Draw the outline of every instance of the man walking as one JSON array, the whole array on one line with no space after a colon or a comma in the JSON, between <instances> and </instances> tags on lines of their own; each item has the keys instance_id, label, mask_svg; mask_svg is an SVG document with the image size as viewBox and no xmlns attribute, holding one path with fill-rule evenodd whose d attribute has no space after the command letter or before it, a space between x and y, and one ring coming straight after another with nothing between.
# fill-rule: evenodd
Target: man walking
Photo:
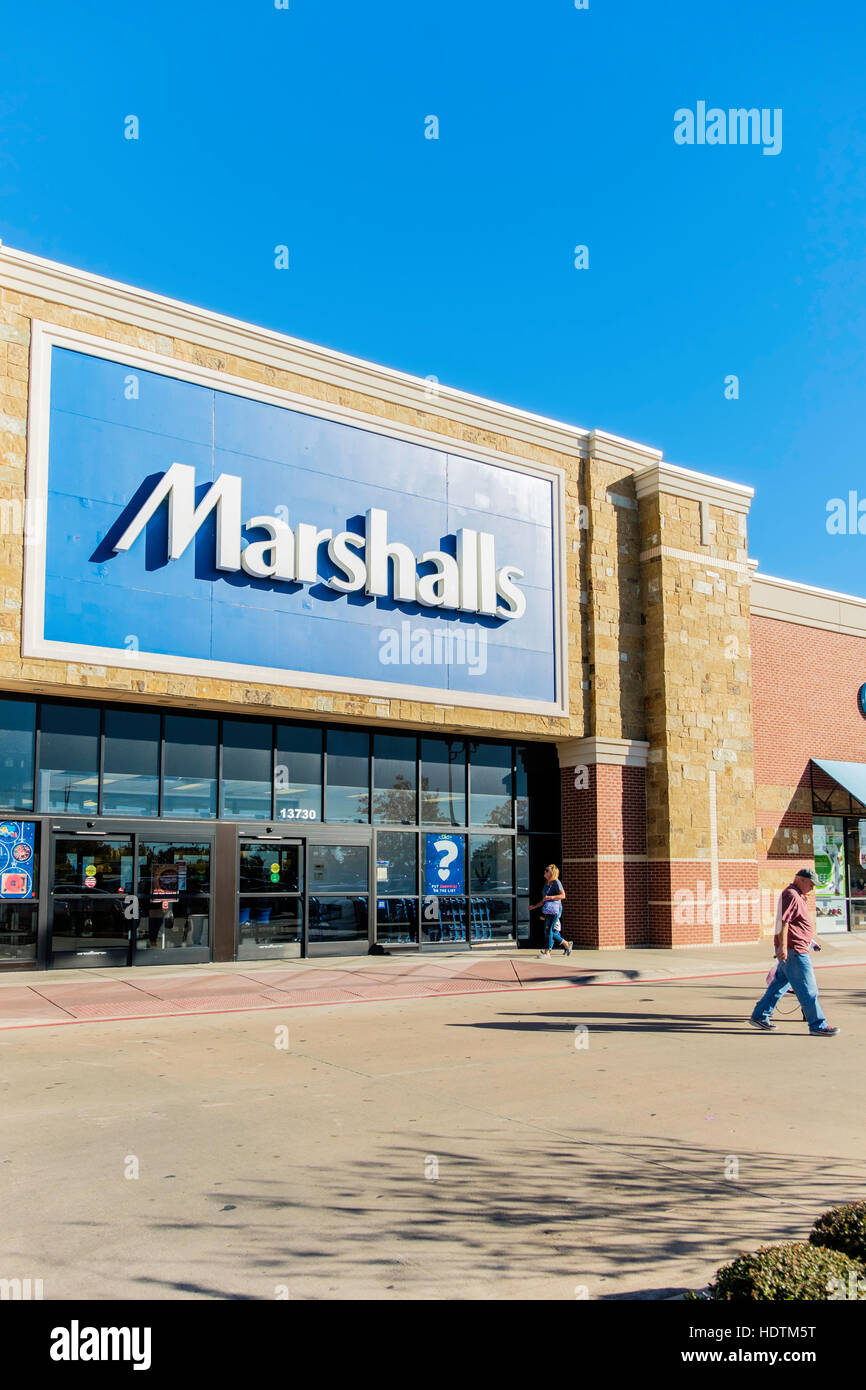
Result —
<instances>
[{"instance_id":1,"label":"man walking","mask_svg":"<svg viewBox=\"0 0 866 1390\"><path fill-rule=\"evenodd\" d=\"M782 996L792 988L801 1006L811 1035L822 1037L836 1036L840 1028L828 1024L819 1003L817 986L811 961L812 942L815 935L815 926L809 910L808 900L818 882L817 876L812 869L799 870L790 886L783 891L774 939L776 970L765 993L755 1006L749 1021L752 1026L763 1031L774 1031L778 1025L770 1021L772 1014Z\"/></svg>"}]
</instances>

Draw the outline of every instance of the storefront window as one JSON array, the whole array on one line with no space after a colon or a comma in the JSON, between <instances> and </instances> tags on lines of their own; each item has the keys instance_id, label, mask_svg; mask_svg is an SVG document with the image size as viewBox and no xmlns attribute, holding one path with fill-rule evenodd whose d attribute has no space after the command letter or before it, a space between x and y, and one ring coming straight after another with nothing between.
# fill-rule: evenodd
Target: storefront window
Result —
<instances>
[{"instance_id":1,"label":"storefront window","mask_svg":"<svg viewBox=\"0 0 866 1390\"><path fill-rule=\"evenodd\" d=\"M0 807L32 811L34 788L34 755L36 702L3 699L0 703Z\"/></svg>"},{"instance_id":2,"label":"storefront window","mask_svg":"<svg viewBox=\"0 0 866 1390\"><path fill-rule=\"evenodd\" d=\"M816 816L813 820L813 841L814 867L819 881L815 891L815 907L817 928L819 932L843 931L848 929L847 888L845 866L845 842L844 821L842 817Z\"/></svg>"},{"instance_id":3,"label":"storefront window","mask_svg":"<svg viewBox=\"0 0 866 1390\"><path fill-rule=\"evenodd\" d=\"M223 720L223 729L221 796L221 815L226 818L270 820L273 776L273 735L270 723Z\"/></svg>"},{"instance_id":4,"label":"storefront window","mask_svg":"<svg viewBox=\"0 0 866 1390\"><path fill-rule=\"evenodd\" d=\"M38 908L37 904L39 877L39 825L32 821L6 821L0 822L0 961L34 960L36 953Z\"/></svg>"},{"instance_id":5,"label":"storefront window","mask_svg":"<svg viewBox=\"0 0 866 1390\"><path fill-rule=\"evenodd\" d=\"M849 881L848 888L849 896L853 899L859 898L866 899L866 818L847 821L847 856Z\"/></svg>"},{"instance_id":6,"label":"storefront window","mask_svg":"<svg viewBox=\"0 0 866 1390\"><path fill-rule=\"evenodd\" d=\"M102 797L102 813L134 816L153 816L158 815L160 715L117 709L106 709L104 717L104 759Z\"/></svg>"},{"instance_id":7,"label":"storefront window","mask_svg":"<svg viewBox=\"0 0 866 1390\"><path fill-rule=\"evenodd\" d=\"M471 892L487 893L494 891L512 892L512 866L514 847L513 837L505 835L469 835L469 884Z\"/></svg>"},{"instance_id":8,"label":"storefront window","mask_svg":"<svg viewBox=\"0 0 866 1390\"><path fill-rule=\"evenodd\" d=\"M421 739L421 822L427 824L442 824L457 826L466 825L466 745L463 739Z\"/></svg>"},{"instance_id":9,"label":"storefront window","mask_svg":"<svg viewBox=\"0 0 866 1390\"><path fill-rule=\"evenodd\" d=\"M413 894L417 892L417 836L414 832L380 831L377 836L376 845L377 864L376 873L377 892L381 894L408 893Z\"/></svg>"},{"instance_id":10,"label":"storefront window","mask_svg":"<svg viewBox=\"0 0 866 1390\"><path fill-rule=\"evenodd\" d=\"M516 749L516 821L518 830L557 831L560 823L560 776L556 750L547 744L518 745Z\"/></svg>"},{"instance_id":11,"label":"storefront window","mask_svg":"<svg viewBox=\"0 0 866 1390\"><path fill-rule=\"evenodd\" d=\"M374 775L373 818L377 823L412 824L416 823L416 741L414 737L391 735L374 735Z\"/></svg>"},{"instance_id":12,"label":"storefront window","mask_svg":"<svg viewBox=\"0 0 866 1390\"><path fill-rule=\"evenodd\" d=\"M72 705L43 703L41 712L39 790L38 809L44 812L94 815L98 812L100 710Z\"/></svg>"},{"instance_id":13,"label":"storefront window","mask_svg":"<svg viewBox=\"0 0 866 1390\"><path fill-rule=\"evenodd\" d=\"M512 797L512 750L510 746L484 743L469 743L470 778L470 824L477 826L510 827L513 822Z\"/></svg>"},{"instance_id":14,"label":"storefront window","mask_svg":"<svg viewBox=\"0 0 866 1390\"><path fill-rule=\"evenodd\" d=\"M165 759L163 779L163 814L167 816L194 819L211 819L215 817L217 801L217 743L218 721L212 718L167 715L165 719Z\"/></svg>"},{"instance_id":15,"label":"storefront window","mask_svg":"<svg viewBox=\"0 0 866 1390\"><path fill-rule=\"evenodd\" d=\"M313 821L322 819L322 754L323 740L321 730L278 724L275 774L276 818L282 820Z\"/></svg>"},{"instance_id":16,"label":"storefront window","mask_svg":"<svg viewBox=\"0 0 866 1390\"><path fill-rule=\"evenodd\" d=\"M329 730L327 736L327 781L325 797L325 820L332 823L367 823L369 818L369 738L367 734Z\"/></svg>"}]
</instances>

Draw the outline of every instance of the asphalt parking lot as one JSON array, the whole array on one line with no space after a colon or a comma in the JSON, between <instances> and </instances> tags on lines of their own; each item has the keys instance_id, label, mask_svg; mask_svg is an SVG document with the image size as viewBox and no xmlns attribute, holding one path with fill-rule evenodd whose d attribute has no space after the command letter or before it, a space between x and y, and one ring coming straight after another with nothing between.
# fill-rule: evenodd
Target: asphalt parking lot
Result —
<instances>
[{"instance_id":1,"label":"asphalt parking lot","mask_svg":"<svg viewBox=\"0 0 866 1390\"><path fill-rule=\"evenodd\" d=\"M398 1000L221 1014L15 1029L1 1033L5 1216L0 1244L0 1277L42 1279L45 1298L538 1299L659 1298L704 1285L721 1260L766 1241L803 1237L825 1207L866 1194L860 1125L863 1104L864 966L850 963L819 971L826 1015L844 1029L836 1040L810 1039L793 1003L773 1036L754 1032L743 1022L761 987L762 973Z\"/></svg>"}]
</instances>

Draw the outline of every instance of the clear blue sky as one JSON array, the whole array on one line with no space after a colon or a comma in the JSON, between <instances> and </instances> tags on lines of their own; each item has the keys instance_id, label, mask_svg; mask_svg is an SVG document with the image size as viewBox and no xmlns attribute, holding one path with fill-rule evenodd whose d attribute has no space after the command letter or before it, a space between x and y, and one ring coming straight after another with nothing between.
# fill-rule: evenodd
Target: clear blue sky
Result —
<instances>
[{"instance_id":1,"label":"clear blue sky","mask_svg":"<svg viewBox=\"0 0 866 1390\"><path fill-rule=\"evenodd\" d=\"M8 244L540 413L661 446L668 460L754 485L750 548L766 572L866 595L866 536L828 536L826 502L855 489L866 500L863 435L866 362L866 9L859 0L731 0L715 5L599 0L579 12L571 0L446 0L416 5L401 0L291 0L288 12L265 0L148 0L147 5L43 2L4 10L0 107L0 236ZM677 146L673 113L700 100L717 107L782 108L784 144L776 157L752 146ZM274 246L290 246L290 270L274 270ZM589 270L572 267L576 244L589 245ZM140 117L140 140L122 138L128 114ZM440 118L439 141L423 138L427 115ZM723 397L728 374L740 377L740 399Z\"/></svg>"}]
</instances>

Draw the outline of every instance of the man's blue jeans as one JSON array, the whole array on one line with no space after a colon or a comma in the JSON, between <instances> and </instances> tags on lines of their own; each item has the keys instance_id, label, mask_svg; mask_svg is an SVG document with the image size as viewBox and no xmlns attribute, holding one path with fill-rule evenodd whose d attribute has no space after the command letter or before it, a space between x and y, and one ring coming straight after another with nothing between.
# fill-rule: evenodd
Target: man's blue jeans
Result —
<instances>
[{"instance_id":1,"label":"man's blue jeans","mask_svg":"<svg viewBox=\"0 0 866 1390\"><path fill-rule=\"evenodd\" d=\"M815 1031L825 1025L826 1021L818 999L818 989L813 970L810 953L789 952L786 962L777 961L775 974L765 993L753 1010L752 1018L756 1021L768 1022L780 999L789 989L793 990L801 1006L810 1031Z\"/></svg>"}]
</instances>

